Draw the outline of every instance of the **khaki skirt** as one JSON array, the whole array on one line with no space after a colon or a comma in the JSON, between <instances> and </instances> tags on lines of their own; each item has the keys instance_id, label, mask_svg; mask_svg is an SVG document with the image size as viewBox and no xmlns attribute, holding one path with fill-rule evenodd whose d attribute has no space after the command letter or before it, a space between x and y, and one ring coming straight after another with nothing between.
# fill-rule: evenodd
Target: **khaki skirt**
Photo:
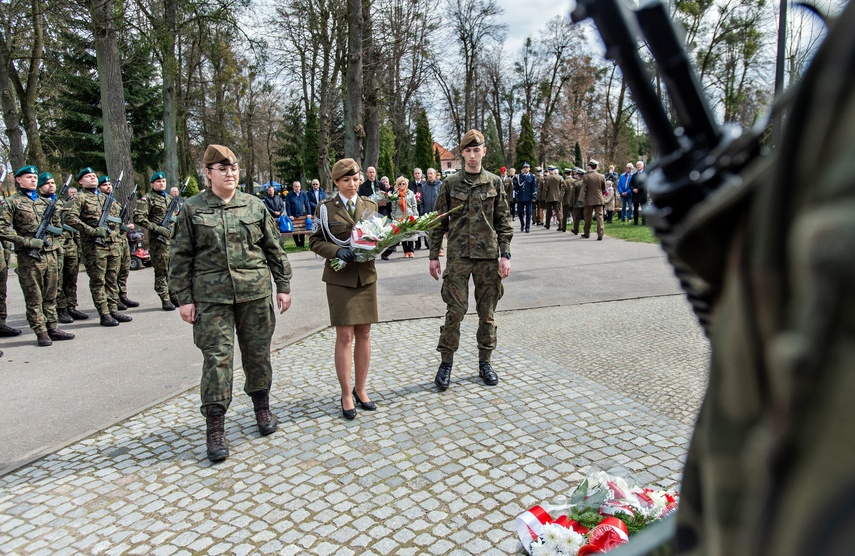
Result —
<instances>
[{"instance_id":1,"label":"khaki skirt","mask_svg":"<svg viewBox=\"0 0 855 556\"><path fill-rule=\"evenodd\" d=\"M376 323L378 320L376 281L368 285L354 288L330 284L326 284L326 288L331 322L331 326L344 326Z\"/></svg>"}]
</instances>

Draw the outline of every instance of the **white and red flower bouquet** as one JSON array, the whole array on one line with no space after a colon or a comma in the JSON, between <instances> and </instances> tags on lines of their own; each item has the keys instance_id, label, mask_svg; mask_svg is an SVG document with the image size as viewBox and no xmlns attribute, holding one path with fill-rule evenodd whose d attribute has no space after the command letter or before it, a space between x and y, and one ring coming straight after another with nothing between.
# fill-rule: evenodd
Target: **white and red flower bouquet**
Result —
<instances>
[{"instance_id":1,"label":"white and red flower bouquet","mask_svg":"<svg viewBox=\"0 0 855 556\"><path fill-rule=\"evenodd\" d=\"M604 553L629 541L629 537L676 511L679 497L678 493L641 487L614 472L610 474L599 470L593 470L565 502L544 507L536 506L516 517L517 529L522 545L531 556L581 556Z\"/></svg>"},{"instance_id":2,"label":"white and red flower bouquet","mask_svg":"<svg viewBox=\"0 0 855 556\"><path fill-rule=\"evenodd\" d=\"M381 206L385 206L386 203L391 202L397 202L399 196L397 190L391 191L386 192L386 191L377 190L371 195L370 199L376 202Z\"/></svg>"},{"instance_id":3,"label":"white and red flower bouquet","mask_svg":"<svg viewBox=\"0 0 855 556\"><path fill-rule=\"evenodd\" d=\"M388 249L401 242L412 240L439 226L446 217L456 209L441 214L435 212L427 213L419 217L411 216L398 219L390 219L373 212L364 214L352 229L351 237L347 245L355 252L357 262L366 262L374 259ZM336 258L331 261L331 266L337 272L346 266L346 262Z\"/></svg>"}]
</instances>

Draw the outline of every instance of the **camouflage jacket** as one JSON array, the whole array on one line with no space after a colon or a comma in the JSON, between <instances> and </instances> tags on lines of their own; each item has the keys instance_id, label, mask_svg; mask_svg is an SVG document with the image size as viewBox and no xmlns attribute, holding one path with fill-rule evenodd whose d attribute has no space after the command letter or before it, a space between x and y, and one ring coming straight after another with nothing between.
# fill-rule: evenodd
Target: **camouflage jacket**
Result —
<instances>
[{"instance_id":1,"label":"camouflage jacket","mask_svg":"<svg viewBox=\"0 0 855 556\"><path fill-rule=\"evenodd\" d=\"M181 305L202 301L216 303L239 303L272 296L271 273L278 293L290 293L291 266L279 243L279 230L261 201L254 196L237 192L227 204L209 189L187 200L179 213L170 247L169 266L169 286Z\"/></svg>"},{"instance_id":2,"label":"camouflage jacket","mask_svg":"<svg viewBox=\"0 0 855 556\"><path fill-rule=\"evenodd\" d=\"M40 196L35 201L20 191L6 201L0 213L0 239L12 242L16 247L16 251L21 252L27 250L23 245L25 238L33 238L41 222L44 213L48 206L48 200ZM49 245L45 245L43 251L52 251L61 249L61 240L57 236ZM51 224L58 227L62 226L59 211L55 211Z\"/></svg>"},{"instance_id":3,"label":"camouflage jacket","mask_svg":"<svg viewBox=\"0 0 855 556\"><path fill-rule=\"evenodd\" d=\"M161 225L167 212L170 201L166 194L153 191L137 199L134 211L133 218L134 223L152 232L154 228Z\"/></svg>"},{"instance_id":4,"label":"camouflage jacket","mask_svg":"<svg viewBox=\"0 0 855 556\"><path fill-rule=\"evenodd\" d=\"M57 212L60 216L60 220L63 231L61 242L64 250L67 251L71 248L73 250L77 248L77 244L79 237L77 230L68 225L65 221L70 203L72 201L67 201L57 200Z\"/></svg>"},{"instance_id":5,"label":"camouflage jacket","mask_svg":"<svg viewBox=\"0 0 855 556\"><path fill-rule=\"evenodd\" d=\"M79 191L68 205L65 223L74 228L82 235L90 238L94 237L95 230L98 226L107 196L84 188ZM108 222L107 226L111 233L103 240L109 244L120 240L119 224ZM121 209L119 202L114 202L110 209L110 216L120 217Z\"/></svg>"},{"instance_id":6,"label":"camouflage jacket","mask_svg":"<svg viewBox=\"0 0 855 556\"><path fill-rule=\"evenodd\" d=\"M438 260L443 234L448 233L447 258L497 259L501 253L510 253L510 245L513 235L513 229L510 223L509 208L502 181L499 177L483 169L474 183L466 180L465 172L459 172L446 179L442 184L434 210L441 214L458 207L462 207L448 217L446 222L430 232L430 260Z\"/></svg>"}]
</instances>

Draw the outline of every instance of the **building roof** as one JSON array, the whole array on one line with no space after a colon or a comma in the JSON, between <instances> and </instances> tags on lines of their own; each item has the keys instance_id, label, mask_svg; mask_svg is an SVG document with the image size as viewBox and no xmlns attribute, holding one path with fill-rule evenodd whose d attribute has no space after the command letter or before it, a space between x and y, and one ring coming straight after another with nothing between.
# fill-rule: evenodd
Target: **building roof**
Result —
<instances>
[{"instance_id":1,"label":"building roof","mask_svg":"<svg viewBox=\"0 0 855 556\"><path fill-rule=\"evenodd\" d=\"M435 141L433 145L434 146L434 150L439 152L440 158L441 161L450 160L456 160L457 157L451 152Z\"/></svg>"}]
</instances>

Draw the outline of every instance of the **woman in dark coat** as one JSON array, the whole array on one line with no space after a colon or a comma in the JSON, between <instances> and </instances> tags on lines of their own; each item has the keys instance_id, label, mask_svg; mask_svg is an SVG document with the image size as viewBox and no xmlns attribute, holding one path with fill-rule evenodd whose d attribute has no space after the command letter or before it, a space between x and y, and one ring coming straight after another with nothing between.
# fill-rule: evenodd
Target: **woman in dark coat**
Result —
<instances>
[{"instance_id":1,"label":"woman in dark coat","mask_svg":"<svg viewBox=\"0 0 855 556\"><path fill-rule=\"evenodd\" d=\"M344 418L351 420L356 417L355 403L365 410L372 411L377 407L368 398L366 386L371 354L370 335L371 324L378 321L376 283L377 277L374 261L358 262L348 242L354 225L364 213L377 212L377 204L365 197L359 197L356 192L360 184L358 164L352 159L342 159L333 166L332 177L339 191L318 205L319 226L309 239L310 250L326 259L322 280L326 283L331 324L336 330L335 360L336 372L341 388L341 406ZM329 263L337 258L346 262L347 266L336 272ZM351 390L351 352L355 369L355 384Z\"/></svg>"}]
</instances>

